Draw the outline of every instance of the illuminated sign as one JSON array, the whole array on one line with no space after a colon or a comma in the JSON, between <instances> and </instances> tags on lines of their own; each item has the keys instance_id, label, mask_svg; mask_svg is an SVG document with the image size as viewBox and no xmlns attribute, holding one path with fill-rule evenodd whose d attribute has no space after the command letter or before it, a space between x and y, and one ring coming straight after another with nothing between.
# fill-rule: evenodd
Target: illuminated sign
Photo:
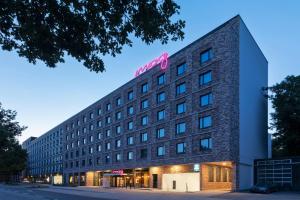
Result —
<instances>
[{"instance_id":1,"label":"illuminated sign","mask_svg":"<svg viewBox=\"0 0 300 200\"><path fill-rule=\"evenodd\" d=\"M123 175L124 173L124 171L122 170L112 170L112 174Z\"/></svg>"},{"instance_id":2,"label":"illuminated sign","mask_svg":"<svg viewBox=\"0 0 300 200\"><path fill-rule=\"evenodd\" d=\"M168 64L168 53L164 52L166 53L164 53L160 56L156 58L147 64L138 68L135 73L135 77L136 77L148 70L149 70L154 67L160 64L160 68L163 70L165 70L167 68Z\"/></svg>"}]
</instances>

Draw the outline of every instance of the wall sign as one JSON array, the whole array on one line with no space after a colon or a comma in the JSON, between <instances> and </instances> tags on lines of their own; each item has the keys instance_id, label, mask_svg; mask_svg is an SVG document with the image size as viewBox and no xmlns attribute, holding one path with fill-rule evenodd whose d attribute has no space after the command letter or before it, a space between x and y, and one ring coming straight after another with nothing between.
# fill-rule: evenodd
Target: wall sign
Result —
<instances>
[{"instance_id":1,"label":"wall sign","mask_svg":"<svg viewBox=\"0 0 300 200\"><path fill-rule=\"evenodd\" d=\"M160 56L156 58L147 64L138 68L135 73L135 77L136 77L143 73L160 64L160 68L163 70L165 70L168 66L168 53L164 52L166 53L164 53Z\"/></svg>"},{"instance_id":2,"label":"wall sign","mask_svg":"<svg viewBox=\"0 0 300 200\"><path fill-rule=\"evenodd\" d=\"M112 174L121 175L125 174L124 173L124 171L122 170L112 170Z\"/></svg>"}]
</instances>

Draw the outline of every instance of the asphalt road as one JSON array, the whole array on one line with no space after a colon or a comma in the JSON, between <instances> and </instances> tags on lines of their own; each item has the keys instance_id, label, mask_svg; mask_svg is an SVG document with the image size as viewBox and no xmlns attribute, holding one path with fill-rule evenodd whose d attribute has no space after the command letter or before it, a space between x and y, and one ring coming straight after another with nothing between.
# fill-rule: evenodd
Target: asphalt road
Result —
<instances>
[{"instance_id":1,"label":"asphalt road","mask_svg":"<svg viewBox=\"0 0 300 200\"><path fill-rule=\"evenodd\" d=\"M97 198L82 196L67 194L58 193L45 191L41 191L33 188L29 188L16 186L6 186L0 185L0 200L106 200L108 199L101 198Z\"/></svg>"}]
</instances>

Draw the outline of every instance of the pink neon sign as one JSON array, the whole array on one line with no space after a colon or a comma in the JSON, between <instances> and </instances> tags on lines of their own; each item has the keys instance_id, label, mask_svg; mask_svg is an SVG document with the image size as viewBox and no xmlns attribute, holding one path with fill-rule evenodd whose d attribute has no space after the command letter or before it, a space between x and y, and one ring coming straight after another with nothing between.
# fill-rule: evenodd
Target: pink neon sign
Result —
<instances>
[{"instance_id":1,"label":"pink neon sign","mask_svg":"<svg viewBox=\"0 0 300 200\"><path fill-rule=\"evenodd\" d=\"M135 73L135 77L136 77L150 69L160 64L160 68L163 70L165 70L167 68L168 64L168 53L164 52L162 55L156 58L147 64L138 68Z\"/></svg>"}]
</instances>

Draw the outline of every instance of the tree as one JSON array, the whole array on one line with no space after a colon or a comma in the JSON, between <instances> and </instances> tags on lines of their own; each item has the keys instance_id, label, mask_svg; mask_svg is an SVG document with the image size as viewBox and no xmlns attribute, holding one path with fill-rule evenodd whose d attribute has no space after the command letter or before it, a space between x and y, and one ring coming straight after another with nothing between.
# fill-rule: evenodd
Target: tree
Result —
<instances>
[{"instance_id":1,"label":"tree","mask_svg":"<svg viewBox=\"0 0 300 200\"><path fill-rule=\"evenodd\" d=\"M182 30L185 26L185 22L181 20L172 20L171 17L179 14L180 7L172 0L163 0L158 2L157 0L90 0L86 1L78 0L40 0L36 1L20 0L0 0L0 45L3 50L11 51L15 50L19 56L27 58L29 62L35 64L37 60L41 60L49 67L55 67L57 63L64 62L64 55L67 54L75 58L91 71L100 72L104 71L104 64L101 57L107 54L114 56L121 53L123 45L133 46L129 36L135 36L147 44L153 43L154 41L159 40L164 44L171 40L175 41L179 39L183 39L184 34Z\"/></svg>"},{"instance_id":2,"label":"tree","mask_svg":"<svg viewBox=\"0 0 300 200\"><path fill-rule=\"evenodd\" d=\"M300 156L300 76L287 76L282 82L268 88L271 94L268 96L272 103L272 108L273 106L275 112L271 113L271 118L272 122L270 127L275 130L273 142L273 154L276 156Z\"/></svg>"},{"instance_id":3,"label":"tree","mask_svg":"<svg viewBox=\"0 0 300 200\"><path fill-rule=\"evenodd\" d=\"M17 136L21 135L22 131L27 128L23 126L20 126L18 122L15 121L16 115L17 115L16 111L9 110L5 110L0 103L0 170L1 174L12 175L25 169L27 159L27 155L26 151L22 149L18 142L16 138Z\"/></svg>"}]
</instances>

